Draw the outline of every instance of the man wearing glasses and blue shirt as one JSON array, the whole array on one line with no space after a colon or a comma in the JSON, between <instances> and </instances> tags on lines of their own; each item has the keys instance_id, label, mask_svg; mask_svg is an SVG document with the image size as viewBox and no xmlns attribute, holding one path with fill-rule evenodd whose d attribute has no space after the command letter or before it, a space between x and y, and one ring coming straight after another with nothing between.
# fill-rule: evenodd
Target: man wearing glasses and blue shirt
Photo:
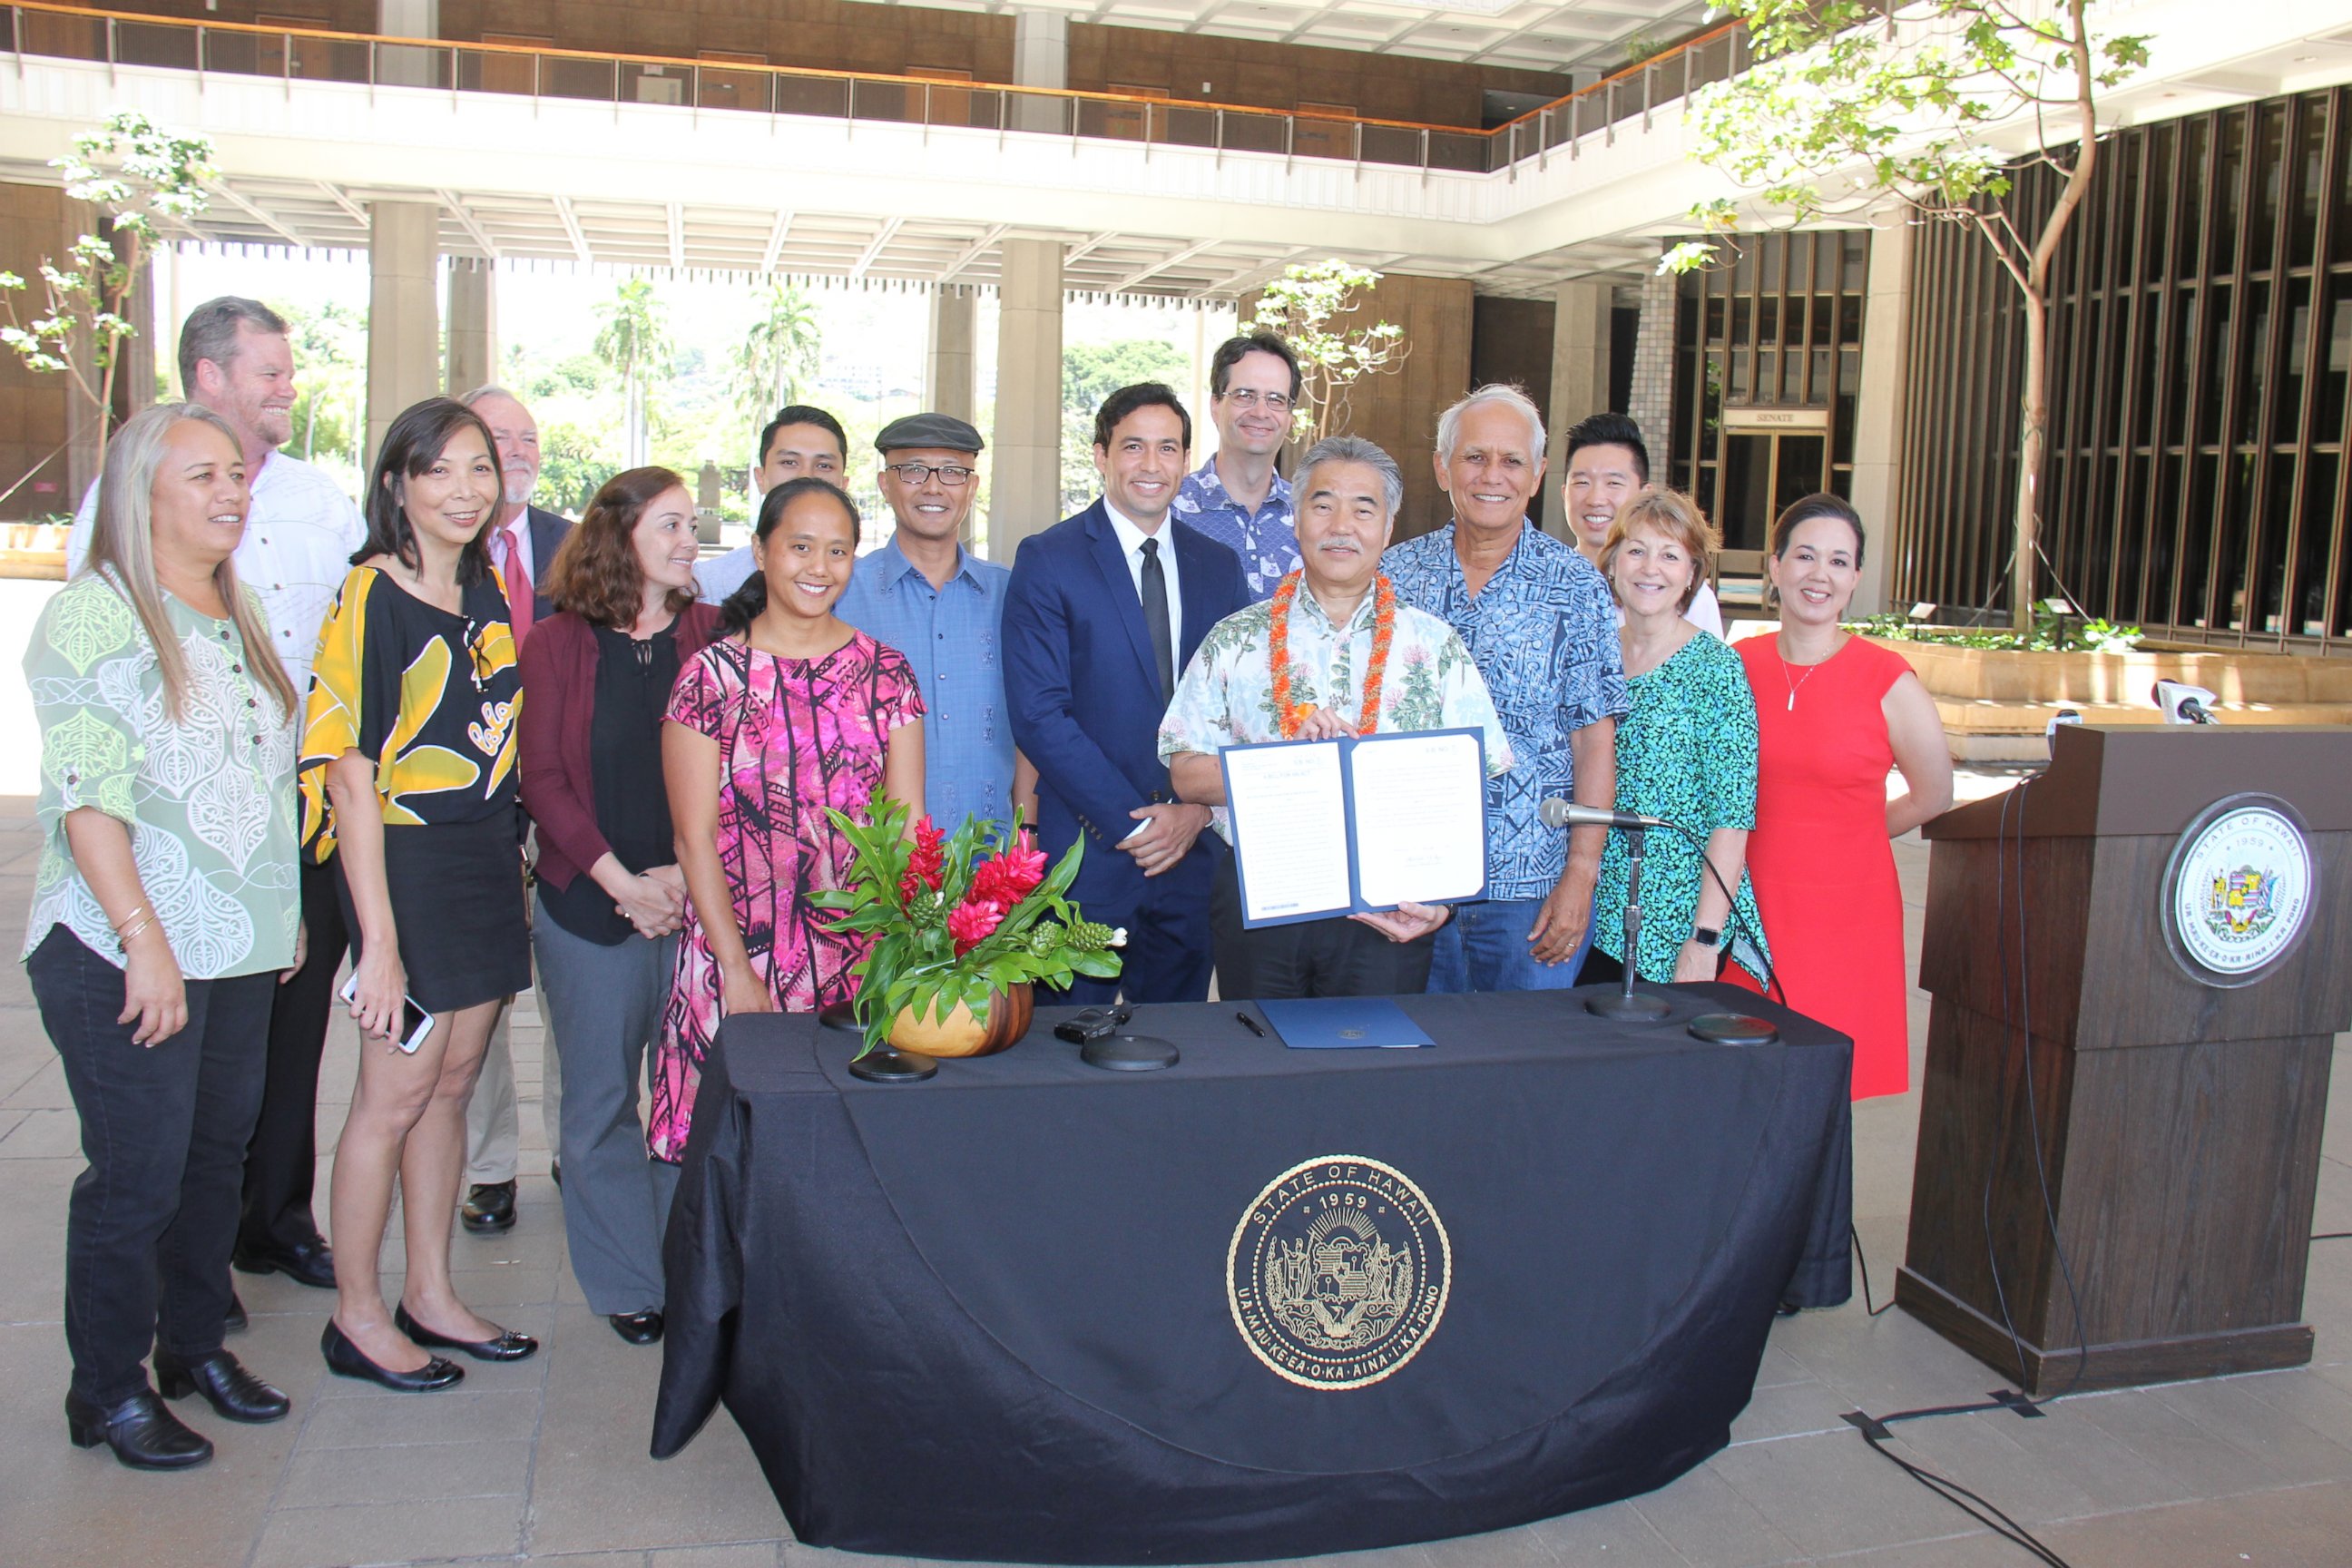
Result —
<instances>
[{"instance_id":1,"label":"man wearing glasses and blue shirt","mask_svg":"<svg viewBox=\"0 0 2352 1568\"><path fill-rule=\"evenodd\" d=\"M917 673L925 701L925 809L940 830L951 832L968 816L1009 823L1016 803L1028 825L1036 821L1035 774L1014 748L1004 693L1001 624L1009 570L964 551L959 538L979 490L975 460L984 443L974 426L951 416L925 412L895 420L881 430L875 442L882 458L877 486L897 519L893 538L859 560L835 611L841 619L905 656Z\"/></svg>"},{"instance_id":2,"label":"man wearing glasses and blue shirt","mask_svg":"<svg viewBox=\"0 0 2352 1568\"><path fill-rule=\"evenodd\" d=\"M1279 336L1263 331L1228 340L1216 351L1211 364L1211 416L1218 433L1218 447L1207 463L1184 479L1171 510L1178 519L1234 551L1241 560L1251 599L1260 603L1271 597L1285 574L1301 565L1290 486L1276 469L1276 459L1290 435L1302 380L1296 354Z\"/></svg>"}]
</instances>

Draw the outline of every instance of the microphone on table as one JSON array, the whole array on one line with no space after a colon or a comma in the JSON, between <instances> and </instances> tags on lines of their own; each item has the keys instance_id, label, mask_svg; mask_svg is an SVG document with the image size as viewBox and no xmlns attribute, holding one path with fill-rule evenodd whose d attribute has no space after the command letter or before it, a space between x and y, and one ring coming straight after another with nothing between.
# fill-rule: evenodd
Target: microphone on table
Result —
<instances>
[{"instance_id":1,"label":"microphone on table","mask_svg":"<svg viewBox=\"0 0 2352 1568\"><path fill-rule=\"evenodd\" d=\"M1542 800L1539 805L1539 816L1545 826L1552 828L1598 826L1632 830L1672 828L1675 826L1661 818L1586 805L1565 798L1554 797Z\"/></svg>"},{"instance_id":2,"label":"microphone on table","mask_svg":"<svg viewBox=\"0 0 2352 1568\"><path fill-rule=\"evenodd\" d=\"M1585 1005L1596 1016L1618 1020L1655 1022L1669 1014L1669 1005L1658 997L1633 994L1641 923L1641 878L1646 831L1654 828L1675 829L1675 825L1657 817L1585 805L1562 797L1541 799L1538 809L1541 823L1555 829L1594 826L1622 830L1628 834L1627 898L1623 916L1623 956L1620 989L1615 995L1591 997Z\"/></svg>"}]
</instances>

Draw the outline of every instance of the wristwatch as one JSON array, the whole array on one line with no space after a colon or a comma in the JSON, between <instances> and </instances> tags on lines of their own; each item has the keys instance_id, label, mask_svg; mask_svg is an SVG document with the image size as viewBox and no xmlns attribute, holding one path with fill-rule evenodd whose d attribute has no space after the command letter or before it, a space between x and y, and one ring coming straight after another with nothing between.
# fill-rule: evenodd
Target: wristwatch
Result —
<instances>
[{"instance_id":1,"label":"wristwatch","mask_svg":"<svg viewBox=\"0 0 2352 1568\"><path fill-rule=\"evenodd\" d=\"M1720 929L1698 927L1693 931L1693 940L1708 948L1719 951L1723 945L1723 933Z\"/></svg>"}]
</instances>

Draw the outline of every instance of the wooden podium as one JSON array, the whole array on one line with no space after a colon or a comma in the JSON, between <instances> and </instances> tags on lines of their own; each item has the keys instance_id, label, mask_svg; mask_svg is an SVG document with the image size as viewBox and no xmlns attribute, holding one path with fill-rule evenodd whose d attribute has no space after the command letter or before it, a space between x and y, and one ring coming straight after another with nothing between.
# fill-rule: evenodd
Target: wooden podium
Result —
<instances>
[{"instance_id":1,"label":"wooden podium","mask_svg":"<svg viewBox=\"0 0 2352 1568\"><path fill-rule=\"evenodd\" d=\"M2023 1389L2030 1396L2302 1364L2312 1357L2313 1330L2300 1321L2334 1034L2352 1025L2352 729L2085 726L2060 729L2047 773L1926 825L1933 850L1919 983L1933 997L1908 1244L1895 1298L1913 1314L2005 1374L2020 1371L2000 1300L2024 1348ZM2294 829L2309 855L2300 918L2289 941ZM2080 1301L2082 1340L2036 1175L2037 1140L2058 1240ZM2032 1111L2021 1053L2030 1041Z\"/></svg>"}]
</instances>

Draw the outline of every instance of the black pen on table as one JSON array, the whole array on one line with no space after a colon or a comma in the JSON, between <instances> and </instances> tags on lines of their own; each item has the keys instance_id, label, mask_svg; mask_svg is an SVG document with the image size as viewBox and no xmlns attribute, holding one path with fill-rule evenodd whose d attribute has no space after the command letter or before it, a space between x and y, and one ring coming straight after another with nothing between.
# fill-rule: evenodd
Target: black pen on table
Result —
<instances>
[{"instance_id":1,"label":"black pen on table","mask_svg":"<svg viewBox=\"0 0 2352 1568\"><path fill-rule=\"evenodd\" d=\"M1236 1012L1235 1018L1253 1035L1262 1039L1266 1037L1266 1031L1245 1012Z\"/></svg>"}]
</instances>

